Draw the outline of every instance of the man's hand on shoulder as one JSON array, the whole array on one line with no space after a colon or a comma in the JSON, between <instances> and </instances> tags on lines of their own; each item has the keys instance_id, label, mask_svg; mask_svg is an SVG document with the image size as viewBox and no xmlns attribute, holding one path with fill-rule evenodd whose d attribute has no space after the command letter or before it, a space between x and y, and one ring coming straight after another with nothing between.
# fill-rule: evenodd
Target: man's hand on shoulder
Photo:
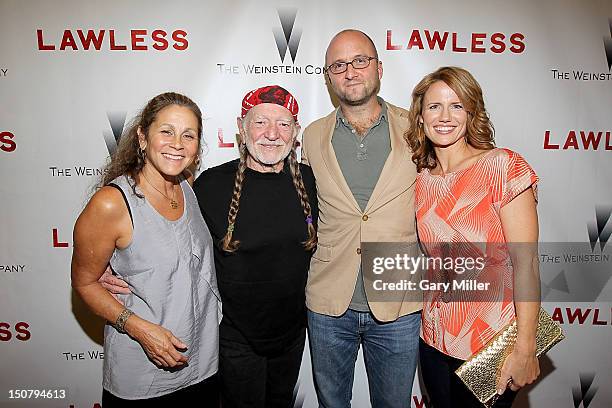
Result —
<instances>
[{"instance_id":1,"label":"man's hand on shoulder","mask_svg":"<svg viewBox=\"0 0 612 408\"><path fill-rule=\"evenodd\" d=\"M117 299L117 300L121 302L116 295L119 294L130 294L131 290L129 289L129 285L123 280L113 275L110 266L108 266L104 273L98 280L99 283Z\"/></svg>"}]
</instances>

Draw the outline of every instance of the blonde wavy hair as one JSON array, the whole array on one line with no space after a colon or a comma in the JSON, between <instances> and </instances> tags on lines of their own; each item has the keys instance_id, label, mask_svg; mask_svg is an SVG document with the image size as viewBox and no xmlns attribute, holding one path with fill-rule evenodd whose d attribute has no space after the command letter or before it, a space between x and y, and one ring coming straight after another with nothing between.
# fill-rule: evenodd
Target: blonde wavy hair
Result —
<instances>
[{"instance_id":1,"label":"blonde wavy hair","mask_svg":"<svg viewBox=\"0 0 612 408\"><path fill-rule=\"evenodd\" d=\"M415 87L412 93L412 99L409 112L410 126L403 136L413 152L412 161L416 164L418 173L425 168L431 169L436 167L437 161L434 149L432 144L425 134L420 118L422 113L424 96L430 86L439 81L443 82L447 85L456 93L463 105L468 115L465 138L468 144L477 149L488 150L495 148L494 135L494 128L486 111L481 87L474 77L466 70L459 67L447 66L440 68L424 77Z\"/></svg>"}]
</instances>

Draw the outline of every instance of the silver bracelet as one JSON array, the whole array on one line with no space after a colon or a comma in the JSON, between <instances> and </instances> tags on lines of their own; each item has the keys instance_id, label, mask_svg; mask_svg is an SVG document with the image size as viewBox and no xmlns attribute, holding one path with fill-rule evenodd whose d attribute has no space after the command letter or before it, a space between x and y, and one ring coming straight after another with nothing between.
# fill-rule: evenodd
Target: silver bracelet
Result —
<instances>
[{"instance_id":1,"label":"silver bracelet","mask_svg":"<svg viewBox=\"0 0 612 408\"><path fill-rule=\"evenodd\" d=\"M126 333L124 327L129 317L135 313L130 310L131 309L125 308L118 316L114 324L114 326L119 333Z\"/></svg>"}]
</instances>

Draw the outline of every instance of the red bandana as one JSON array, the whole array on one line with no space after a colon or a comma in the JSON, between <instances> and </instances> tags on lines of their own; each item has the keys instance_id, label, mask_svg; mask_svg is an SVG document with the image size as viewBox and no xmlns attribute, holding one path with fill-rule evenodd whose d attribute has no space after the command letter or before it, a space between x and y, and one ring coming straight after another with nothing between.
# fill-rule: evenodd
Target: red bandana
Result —
<instances>
[{"instance_id":1,"label":"red bandana","mask_svg":"<svg viewBox=\"0 0 612 408\"><path fill-rule=\"evenodd\" d=\"M249 110L255 106L264 103L271 103L281 105L290 111L296 122L298 121L298 117L297 117L299 109L298 104L294 96L285 89L277 85L270 85L248 92L243 99L242 106L241 117L244 118Z\"/></svg>"}]
</instances>

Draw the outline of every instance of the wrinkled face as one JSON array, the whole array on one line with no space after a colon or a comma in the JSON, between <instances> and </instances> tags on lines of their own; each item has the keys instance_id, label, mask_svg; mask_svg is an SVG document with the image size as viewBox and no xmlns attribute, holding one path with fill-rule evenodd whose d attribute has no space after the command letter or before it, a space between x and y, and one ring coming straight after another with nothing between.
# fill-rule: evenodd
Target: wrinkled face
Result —
<instances>
[{"instance_id":1,"label":"wrinkled face","mask_svg":"<svg viewBox=\"0 0 612 408\"><path fill-rule=\"evenodd\" d=\"M138 128L139 145L146 150L146 158L145 168L149 166L149 170L155 170L163 176L176 176L182 173L194 160L199 150L198 120L195 114L189 109L183 106L171 105L159 111L155 119L149 128L147 136Z\"/></svg>"},{"instance_id":2,"label":"wrinkled face","mask_svg":"<svg viewBox=\"0 0 612 408\"><path fill-rule=\"evenodd\" d=\"M244 119L238 119L238 125L241 135L246 144L248 152L247 167L260 171L281 171L284 159L289 155L298 132L299 128L289 110L282 106L271 103L263 103L253 107Z\"/></svg>"},{"instance_id":3,"label":"wrinkled face","mask_svg":"<svg viewBox=\"0 0 612 408\"><path fill-rule=\"evenodd\" d=\"M455 92L443 81L437 81L429 87L423 98L422 111L419 120L423 125L425 134L435 147L447 147L452 145L463 139L466 133L468 116L463 104Z\"/></svg>"},{"instance_id":4,"label":"wrinkled face","mask_svg":"<svg viewBox=\"0 0 612 408\"><path fill-rule=\"evenodd\" d=\"M353 106L359 106L368 102L377 95L380 88L380 80L382 77L382 63L377 60L371 60L368 67L361 69L355 69L352 65L348 65L346 71L339 74L334 74L328 71L328 77L335 94L342 103ZM374 57L376 53L372 45L364 35L358 32L344 32L333 38L326 52L326 67L335 62L351 62L357 57Z\"/></svg>"}]
</instances>

